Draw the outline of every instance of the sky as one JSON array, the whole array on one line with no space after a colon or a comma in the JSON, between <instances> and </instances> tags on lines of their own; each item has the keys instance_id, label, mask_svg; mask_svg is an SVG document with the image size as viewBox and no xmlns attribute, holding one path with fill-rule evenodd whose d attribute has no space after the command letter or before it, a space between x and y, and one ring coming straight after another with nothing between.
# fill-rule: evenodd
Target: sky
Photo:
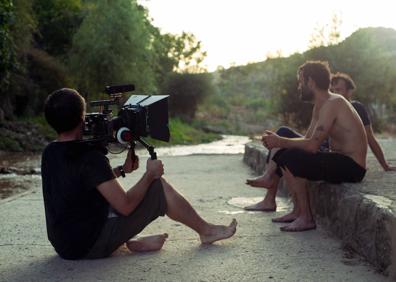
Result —
<instances>
[{"instance_id":1,"label":"sky","mask_svg":"<svg viewBox=\"0 0 396 282\"><path fill-rule=\"evenodd\" d=\"M148 9L153 25L159 28L164 33L180 34L184 32L193 33L198 40L202 42L202 49L208 53L203 65L211 72L220 66L227 68L234 65L244 65L248 63L264 61L268 55L280 54L287 56L296 52L302 52L308 49L309 41L315 29L331 24L332 15L337 15L342 21L340 27L341 39L346 38L359 28L368 27L388 27L396 29L396 16L394 12L394 0L363 1L339 0L326 1L318 0L139 0L138 2Z\"/></svg>"}]
</instances>

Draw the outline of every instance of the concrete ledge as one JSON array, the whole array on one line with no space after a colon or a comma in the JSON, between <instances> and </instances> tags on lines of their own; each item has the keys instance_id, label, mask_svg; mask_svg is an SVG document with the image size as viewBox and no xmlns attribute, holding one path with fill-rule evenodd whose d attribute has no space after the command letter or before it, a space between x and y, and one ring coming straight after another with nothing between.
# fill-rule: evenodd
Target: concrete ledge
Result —
<instances>
[{"instance_id":1,"label":"concrete ledge","mask_svg":"<svg viewBox=\"0 0 396 282\"><path fill-rule=\"evenodd\" d=\"M335 185L324 182L310 182L308 190L312 209L318 223L330 230L338 237L342 240L344 247L353 250L362 256L380 271L388 275L395 276L394 267L396 263L396 229L395 204L392 200L385 196L368 193L370 190L379 192L378 186L392 183L392 181L386 181L386 177L394 177L385 175L382 177L377 177L376 181L369 182L370 175L367 175L365 180L361 183L357 184L345 183L339 185ZM252 168L258 174L262 174L265 164L267 150L257 143L252 142L245 145L244 162ZM279 190L283 195L287 195L286 186L280 185Z\"/></svg>"}]
</instances>

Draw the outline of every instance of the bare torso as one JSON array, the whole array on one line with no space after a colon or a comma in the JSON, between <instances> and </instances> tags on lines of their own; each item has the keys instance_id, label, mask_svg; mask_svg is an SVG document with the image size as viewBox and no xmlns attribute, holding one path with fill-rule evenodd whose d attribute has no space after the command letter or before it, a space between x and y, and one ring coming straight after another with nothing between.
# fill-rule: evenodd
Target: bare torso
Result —
<instances>
[{"instance_id":1,"label":"bare torso","mask_svg":"<svg viewBox=\"0 0 396 282\"><path fill-rule=\"evenodd\" d=\"M339 95L335 94L331 94L328 100L323 105L319 111L319 114L325 107L332 112L333 123L329 130L330 145L331 151L337 152L349 156L360 165L365 168L366 166L367 142L367 138L364 127L359 116L351 104L346 99Z\"/></svg>"}]
</instances>

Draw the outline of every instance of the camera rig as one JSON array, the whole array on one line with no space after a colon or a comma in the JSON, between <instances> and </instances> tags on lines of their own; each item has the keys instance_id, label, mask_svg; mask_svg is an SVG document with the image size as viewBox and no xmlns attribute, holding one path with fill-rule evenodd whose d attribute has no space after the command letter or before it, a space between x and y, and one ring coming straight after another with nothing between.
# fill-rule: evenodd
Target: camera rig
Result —
<instances>
[{"instance_id":1,"label":"camera rig","mask_svg":"<svg viewBox=\"0 0 396 282\"><path fill-rule=\"evenodd\" d=\"M111 99L93 101L89 103L91 107L100 107L100 112L86 113L83 135L84 142L97 143L105 147L112 143L130 145L133 149L138 142L143 145L148 151L152 159L156 159L156 154L153 146L147 143L142 137L151 137L159 140L168 142L170 138L168 123L168 100L169 95L133 95L121 106L121 99L126 92L134 91L135 87L131 84L126 85L106 86L105 93L109 95ZM117 106L119 109L117 116L112 117L112 106Z\"/></svg>"}]
</instances>

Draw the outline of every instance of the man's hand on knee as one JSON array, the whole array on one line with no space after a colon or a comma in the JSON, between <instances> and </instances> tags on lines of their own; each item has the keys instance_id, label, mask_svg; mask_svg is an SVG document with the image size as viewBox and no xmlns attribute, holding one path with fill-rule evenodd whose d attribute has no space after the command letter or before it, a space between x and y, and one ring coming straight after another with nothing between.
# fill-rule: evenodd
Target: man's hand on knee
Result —
<instances>
[{"instance_id":1,"label":"man's hand on knee","mask_svg":"<svg viewBox=\"0 0 396 282\"><path fill-rule=\"evenodd\" d=\"M151 177L154 179L157 179L161 177L164 173L164 169L163 164L161 160L154 160L148 159L147 162L146 167L146 171L149 175Z\"/></svg>"}]
</instances>

